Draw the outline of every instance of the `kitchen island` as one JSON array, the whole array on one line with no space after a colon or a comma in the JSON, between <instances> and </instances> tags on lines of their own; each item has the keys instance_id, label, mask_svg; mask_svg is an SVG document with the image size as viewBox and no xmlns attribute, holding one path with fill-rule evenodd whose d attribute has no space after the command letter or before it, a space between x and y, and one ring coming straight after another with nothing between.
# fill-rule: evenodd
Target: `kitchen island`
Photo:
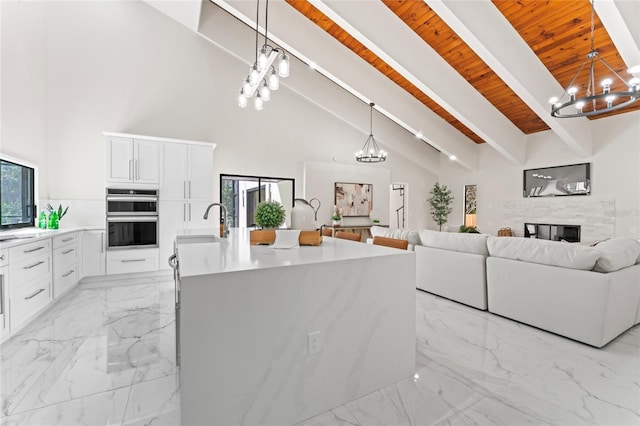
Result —
<instances>
[{"instance_id":1,"label":"kitchen island","mask_svg":"<svg viewBox=\"0 0 640 426\"><path fill-rule=\"evenodd\" d=\"M249 231L232 230L230 238L218 240L179 237L177 241L180 282L179 338L182 418L182 425L282 425L296 423L413 375L415 360L415 253L326 237L320 246L280 250L265 246L249 246Z\"/></svg>"}]
</instances>

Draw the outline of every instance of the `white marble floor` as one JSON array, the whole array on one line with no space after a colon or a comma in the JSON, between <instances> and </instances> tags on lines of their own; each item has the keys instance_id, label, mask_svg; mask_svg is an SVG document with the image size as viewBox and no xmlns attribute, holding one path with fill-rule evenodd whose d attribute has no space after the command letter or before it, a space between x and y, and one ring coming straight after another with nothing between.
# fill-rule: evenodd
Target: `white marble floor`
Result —
<instances>
[{"instance_id":1,"label":"white marble floor","mask_svg":"<svg viewBox=\"0 0 640 426\"><path fill-rule=\"evenodd\" d=\"M502 425L640 425L640 327L636 326L600 350L419 291L417 295L417 361L415 376L308 420L302 425L465 425L469 424ZM82 283L16 336L1 346L1 423L7 425L180 425L179 382L175 365L173 284L169 277Z\"/></svg>"}]
</instances>

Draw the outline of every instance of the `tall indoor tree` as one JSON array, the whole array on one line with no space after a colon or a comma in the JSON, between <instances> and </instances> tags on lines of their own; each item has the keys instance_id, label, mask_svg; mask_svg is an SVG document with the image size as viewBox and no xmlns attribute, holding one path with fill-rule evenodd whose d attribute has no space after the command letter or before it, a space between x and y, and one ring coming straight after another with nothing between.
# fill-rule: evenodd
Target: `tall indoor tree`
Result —
<instances>
[{"instance_id":1,"label":"tall indoor tree","mask_svg":"<svg viewBox=\"0 0 640 426\"><path fill-rule=\"evenodd\" d=\"M439 230L442 231L442 225L446 223L450 214L453 210L451 206L454 199L446 185L441 185L437 181L430 191L431 198L426 199L430 206L430 210L432 218L439 226Z\"/></svg>"}]
</instances>

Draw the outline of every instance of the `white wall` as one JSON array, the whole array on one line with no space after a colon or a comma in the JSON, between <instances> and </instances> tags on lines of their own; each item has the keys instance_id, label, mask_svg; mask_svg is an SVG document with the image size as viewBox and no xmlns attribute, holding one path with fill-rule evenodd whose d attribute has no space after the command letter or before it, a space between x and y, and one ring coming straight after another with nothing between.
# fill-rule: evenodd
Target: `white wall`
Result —
<instances>
[{"instance_id":1,"label":"white wall","mask_svg":"<svg viewBox=\"0 0 640 426\"><path fill-rule=\"evenodd\" d=\"M552 131L547 131L527 136L527 161L523 167L514 166L506 161L489 146L479 144L478 151L480 166L478 172L468 172L442 155L440 181L448 186L456 197L453 211L449 223L453 229L463 222L463 188L465 184L477 184L478 208L478 228L485 233L495 234L499 228L510 222L503 215L503 207L506 200L522 200L522 173L523 169L587 162L591 163L592 197L606 199L615 198L615 236L638 236L640 201L640 168L640 111L622 115L591 121L593 136L594 155L590 157L579 157L569 150ZM562 197L550 199L543 198L532 200L537 203L545 203L551 208L563 202ZM518 235L522 234L522 230L517 229Z\"/></svg>"},{"instance_id":2,"label":"white wall","mask_svg":"<svg viewBox=\"0 0 640 426\"><path fill-rule=\"evenodd\" d=\"M364 144L368 131L368 107L316 73L295 63L292 73L261 112L237 107L235 98L241 82L247 72L247 63L145 4L140 2L0 2L2 10L2 111L3 137L2 152L29 160L41 166L41 198L98 205L104 201L106 150L102 130L216 142L216 198L219 190L219 173L289 177L296 178L296 196L302 196L303 165L304 161L337 162L351 165L358 170L352 154ZM438 152L417 141L405 131L376 113L374 117L374 132L390 156L385 165L392 180L410 182L416 195L408 209L411 227L428 223L422 197L437 175L430 171L439 168ZM215 23L220 33L247 39L247 52L252 53L252 31L233 18L223 18ZM335 176L322 176L332 190ZM28 59L29 72L25 74L23 57ZM68 222L78 210L71 207ZM79 222L95 222L83 217Z\"/></svg>"}]
</instances>

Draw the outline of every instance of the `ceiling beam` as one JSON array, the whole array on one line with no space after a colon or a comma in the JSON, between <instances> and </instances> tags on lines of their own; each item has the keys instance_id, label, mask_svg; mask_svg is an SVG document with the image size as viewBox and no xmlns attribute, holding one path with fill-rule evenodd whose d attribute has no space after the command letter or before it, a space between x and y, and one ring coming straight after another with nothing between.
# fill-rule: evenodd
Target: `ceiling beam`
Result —
<instances>
[{"instance_id":1,"label":"ceiling beam","mask_svg":"<svg viewBox=\"0 0 640 426\"><path fill-rule=\"evenodd\" d=\"M393 82L292 7L282 1L272 1L269 5L269 38L304 61L314 61L317 65L316 70L365 102L372 101L376 103L376 109L410 131L423 133L423 140L446 155L455 155L462 166L470 170L476 170L478 162L475 143L461 133L399 86ZM255 26L255 3L241 0L233 1L211 0L216 4L223 8L249 25ZM252 46L243 46L248 53L253 51ZM300 72L292 69L291 73Z\"/></svg>"},{"instance_id":2,"label":"ceiling beam","mask_svg":"<svg viewBox=\"0 0 640 426\"><path fill-rule=\"evenodd\" d=\"M412 30L381 2L353 2L310 0L312 4L393 68L509 160L516 164L523 164L525 159L525 135L485 98Z\"/></svg>"},{"instance_id":3,"label":"ceiling beam","mask_svg":"<svg viewBox=\"0 0 640 426\"><path fill-rule=\"evenodd\" d=\"M635 15L629 16L626 22L623 13L619 7L624 5L610 0L599 0L594 3L595 10L626 65L630 68L640 64L640 49L637 41L632 34L628 25L635 25L636 29L635 34L639 33L638 28L638 9L635 10ZM640 9L637 2L628 2L630 5ZM640 75L639 71L634 75Z\"/></svg>"},{"instance_id":4,"label":"ceiling beam","mask_svg":"<svg viewBox=\"0 0 640 426\"><path fill-rule=\"evenodd\" d=\"M469 1L441 0L424 0L428 5L469 45L532 110L560 137L563 142L579 155L589 157L592 153L591 123L585 118L560 119L551 117L548 98L562 94L564 90L498 9L488 0Z\"/></svg>"}]
</instances>

